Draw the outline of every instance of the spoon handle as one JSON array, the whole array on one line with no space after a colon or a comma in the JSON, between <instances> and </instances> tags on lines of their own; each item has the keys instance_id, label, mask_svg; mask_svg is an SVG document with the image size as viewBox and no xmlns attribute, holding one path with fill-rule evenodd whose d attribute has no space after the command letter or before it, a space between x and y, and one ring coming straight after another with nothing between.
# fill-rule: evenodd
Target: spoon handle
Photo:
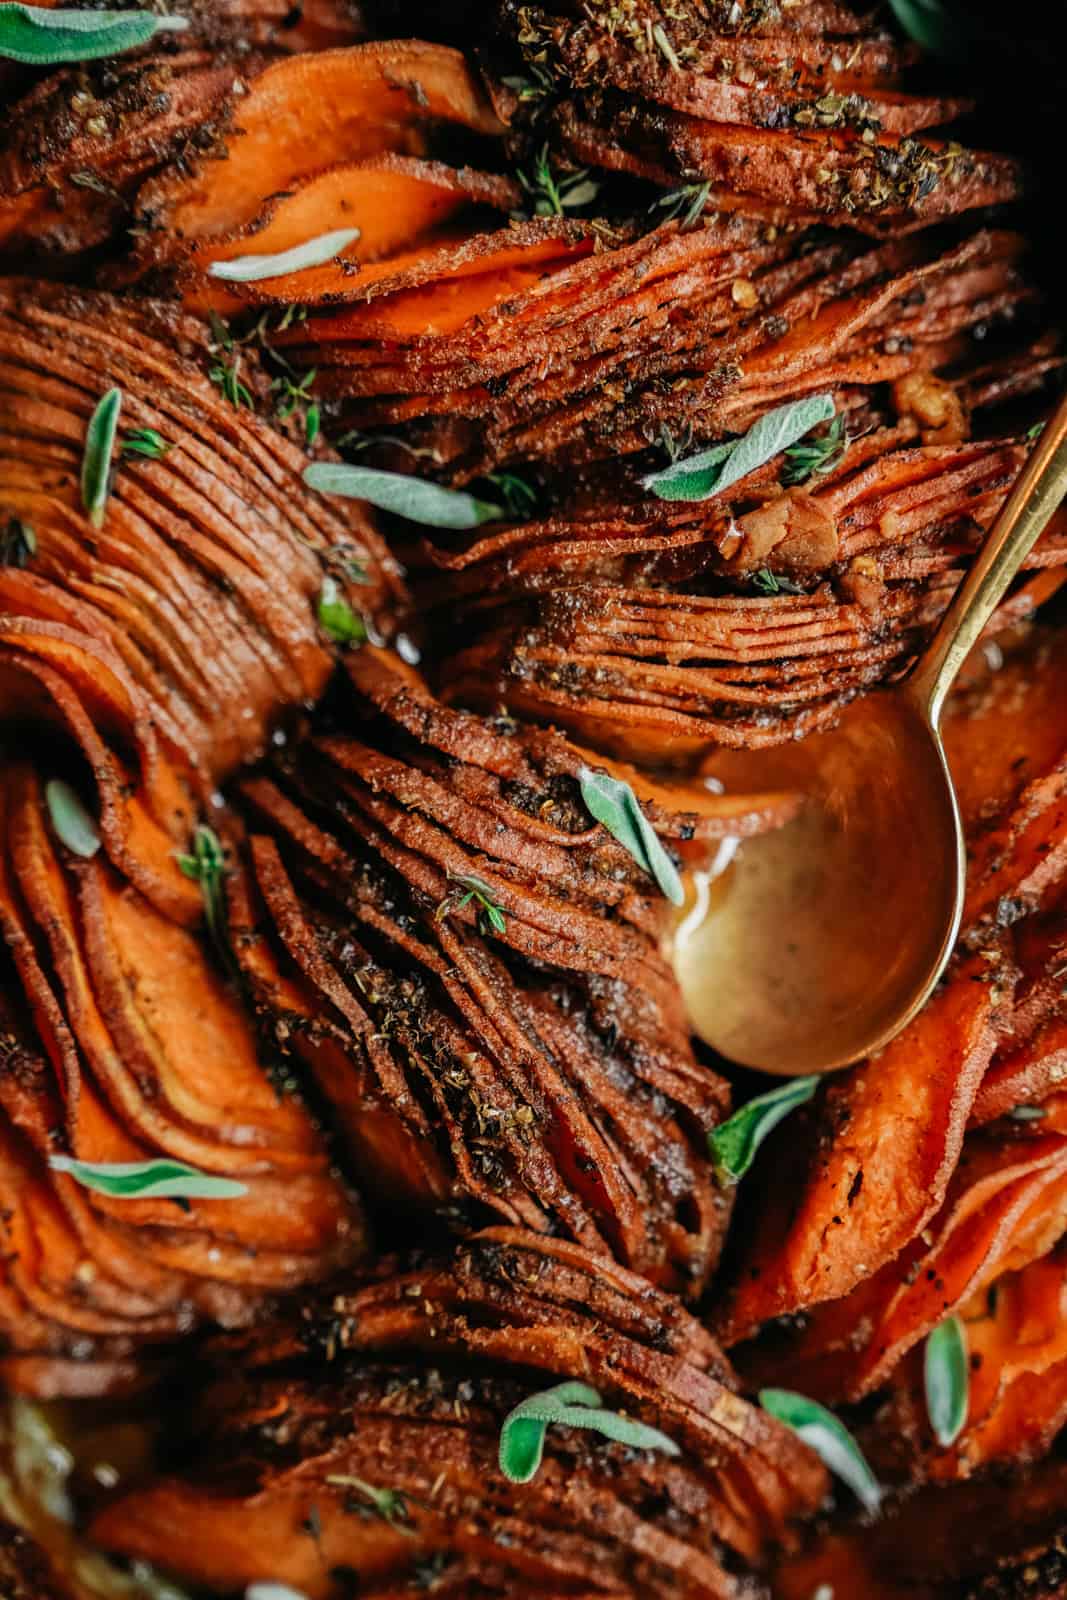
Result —
<instances>
[{"instance_id":1,"label":"spoon handle","mask_svg":"<svg viewBox=\"0 0 1067 1600\"><path fill-rule=\"evenodd\" d=\"M935 635L913 673L908 686L910 695L924 708L932 726L936 727L947 692L1019 567L1067 493L1067 399L1065 395L1045 427L969 573L955 595Z\"/></svg>"}]
</instances>

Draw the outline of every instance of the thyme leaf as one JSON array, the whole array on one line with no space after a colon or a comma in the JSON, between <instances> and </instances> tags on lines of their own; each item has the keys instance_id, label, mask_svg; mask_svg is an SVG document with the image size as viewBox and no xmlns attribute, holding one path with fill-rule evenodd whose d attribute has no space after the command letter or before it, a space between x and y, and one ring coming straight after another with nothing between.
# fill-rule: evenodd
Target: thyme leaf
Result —
<instances>
[{"instance_id":1,"label":"thyme leaf","mask_svg":"<svg viewBox=\"0 0 1067 1600\"><path fill-rule=\"evenodd\" d=\"M314 462L304 470L303 479L308 486L324 493L365 500L378 508L423 525L459 530L470 529L505 516L504 508L478 499L467 492L454 490L405 474L341 463Z\"/></svg>"},{"instance_id":2,"label":"thyme leaf","mask_svg":"<svg viewBox=\"0 0 1067 1600\"><path fill-rule=\"evenodd\" d=\"M775 574L769 569L765 567L758 570L751 579L752 586L756 591L765 595L775 595L781 593L797 595L804 593L803 589L798 585L790 580Z\"/></svg>"},{"instance_id":3,"label":"thyme leaf","mask_svg":"<svg viewBox=\"0 0 1067 1600\"><path fill-rule=\"evenodd\" d=\"M826 1466L850 1488L868 1512L878 1511L882 1491L864 1456L849 1432L834 1414L816 1402L792 1391L768 1387L759 1392L759 1401L762 1408L790 1428L820 1456Z\"/></svg>"},{"instance_id":4,"label":"thyme leaf","mask_svg":"<svg viewBox=\"0 0 1067 1600\"><path fill-rule=\"evenodd\" d=\"M72 786L64 780L52 779L45 784L45 798L52 826L57 836L65 846L75 854L85 859L91 859L100 848L101 840L97 825Z\"/></svg>"},{"instance_id":5,"label":"thyme leaf","mask_svg":"<svg viewBox=\"0 0 1067 1600\"><path fill-rule=\"evenodd\" d=\"M827 393L788 403L765 414L740 438L715 445L643 478L642 485L658 497L667 500L702 501L728 488L793 445L820 423L828 421L835 415L833 397Z\"/></svg>"},{"instance_id":6,"label":"thyme leaf","mask_svg":"<svg viewBox=\"0 0 1067 1600\"><path fill-rule=\"evenodd\" d=\"M811 1099L819 1083L817 1075L794 1078L776 1089L749 1101L724 1123L708 1134L709 1148L717 1180L726 1187L736 1184L749 1170L760 1146L773 1129L796 1107Z\"/></svg>"},{"instance_id":7,"label":"thyme leaf","mask_svg":"<svg viewBox=\"0 0 1067 1600\"><path fill-rule=\"evenodd\" d=\"M146 428L136 430L125 436L120 446L119 455L138 454L151 459L160 459L167 454L173 446L168 442L154 429Z\"/></svg>"},{"instance_id":8,"label":"thyme leaf","mask_svg":"<svg viewBox=\"0 0 1067 1600\"><path fill-rule=\"evenodd\" d=\"M82 504L94 528L102 527L111 484L112 461L122 398L121 389L114 387L105 393L94 409L87 426L80 480Z\"/></svg>"},{"instance_id":9,"label":"thyme leaf","mask_svg":"<svg viewBox=\"0 0 1067 1600\"><path fill-rule=\"evenodd\" d=\"M350 244L360 237L361 229L353 227L330 231L284 251L271 254L247 254L211 263L207 270L210 277L232 282L254 282L267 280L321 265L333 259Z\"/></svg>"},{"instance_id":10,"label":"thyme leaf","mask_svg":"<svg viewBox=\"0 0 1067 1600\"><path fill-rule=\"evenodd\" d=\"M135 1162L93 1163L59 1155L48 1158L51 1169L69 1174L87 1188L114 1198L236 1198L247 1193L247 1186L237 1181L204 1173L182 1162L169 1158Z\"/></svg>"},{"instance_id":11,"label":"thyme leaf","mask_svg":"<svg viewBox=\"0 0 1067 1600\"><path fill-rule=\"evenodd\" d=\"M389 1488L379 1488L357 1477L349 1475L330 1475L325 1480L328 1485L353 1489L367 1500L377 1516L400 1531L413 1537L415 1531L407 1525L409 1521L407 1498L401 1491Z\"/></svg>"},{"instance_id":12,"label":"thyme leaf","mask_svg":"<svg viewBox=\"0 0 1067 1600\"><path fill-rule=\"evenodd\" d=\"M144 44L160 31L184 31L189 25L185 16L159 15L147 10L112 11L69 8L52 9L5 1L0 4L0 56L31 66L45 66L84 61L119 54Z\"/></svg>"},{"instance_id":13,"label":"thyme leaf","mask_svg":"<svg viewBox=\"0 0 1067 1600\"><path fill-rule=\"evenodd\" d=\"M649 211L663 211L662 222L680 218L682 231L686 231L695 226L706 208L711 192L711 181L684 185L661 196L649 206Z\"/></svg>"},{"instance_id":14,"label":"thyme leaf","mask_svg":"<svg viewBox=\"0 0 1067 1600\"><path fill-rule=\"evenodd\" d=\"M940 1323L928 1336L924 1349L924 1387L928 1417L935 1436L942 1447L950 1447L962 1431L967 1418L969 1399L969 1367L966 1330L959 1316L952 1315Z\"/></svg>"},{"instance_id":15,"label":"thyme leaf","mask_svg":"<svg viewBox=\"0 0 1067 1600\"><path fill-rule=\"evenodd\" d=\"M367 629L362 617L352 609L335 578L327 575L323 581L317 605L317 620L324 633L334 642L342 646L357 645L367 640Z\"/></svg>"},{"instance_id":16,"label":"thyme leaf","mask_svg":"<svg viewBox=\"0 0 1067 1600\"><path fill-rule=\"evenodd\" d=\"M518 169L516 175L521 186L531 198L533 216L563 216L569 211L578 209L593 202L599 193L600 184L589 177L588 169L580 169L572 172L556 173L549 155L548 146L544 145L534 159L530 172Z\"/></svg>"},{"instance_id":17,"label":"thyme leaf","mask_svg":"<svg viewBox=\"0 0 1067 1600\"><path fill-rule=\"evenodd\" d=\"M502 495L507 513L516 520L520 520L531 517L538 508L538 491L518 474L510 472L496 472L488 475L488 480Z\"/></svg>"},{"instance_id":18,"label":"thyme leaf","mask_svg":"<svg viewBox=\"0 0 1067 1600\"><path fill-rule=\"evenodd\" d=\"M582 798L589 812L625 847L634 859L653 879L672 904L681 905L684 901L684 890L677 869L642 810L630 786L605 774L586 768L578 774Z\"/></svg>"},{"instance_id":19,"label":"thyme leaf","mask_svg":"<svg viewBox=\"0 0 1067 1600\"><path fill-rule=\"evenodd\" d=\"M251 392L240 377L240 353L235 350L229 362L219 361L209 370L209 379L218 386L224 398L238 410L242 405L249 409L255 409ZM233 349L232 338L227 334L228 343L223 347L229 350Z\"/></svg>"},{"instance_id":20,"label":"thyme leaf","mask_svg":"<svg viewBox=\"0 0 1067 1600\"><path fill-rule=\"evenodd\" d=\"M844 415L836 415L822 435L811 437L785 449L786 464L781 472L780 481L785 486L795 486L803 483L813 476L826 474L838 464L848 444Z\"/></svg>"},{"instance_id":21,"label":"thyme leaf","mask_svg":"<svg viewBox=\"0 0 1067 1600\"><path fill-rule=\"evenodd\" d=\"M952 53L958 45L958 38L953 37L958 30L941 0L888 0L897 20L909 37L925 48L936 53Z\"/></svg>"},{"instance_id":22,"label":"thyme leaf","mask_svg":"<svg viewBox=\"0 0 1067 1600\"><path fill-rule=\"evenodd\" d=\"M530 1482L540 1467L548 1426L555 1424L593 1431L634 1448L657 1450L672 1456L680 1455L679 1446L661 1431L601 1406L599 1392L582 1382L568 1381L530 1396L508 1413L501 1430L498 1458L501 1472L512 1483Z\"/></svg>"},{"instance_id":23,"label":"thyme leaf","mask_svg":"<svg viewBox=\"0 0 1067 1600\"><path fill-rule=\"evenodd\" d=\"M455 910L462 910L474 900L479 906L478 929L486 936L492 931L502 935L506 930L506 919L503 909L495 899L489 885L473 874L449 874L464 892L454 905ZM451 910L447 896L438 908L436 915L437 920L441 920Z\"/></svg>"},{"instance_id":24,"label":"thyme leaf","mask_svg":"<svg viewBox=\"0 0 1067 1600\"><path fill-rule=\"evenodd\" d=\"M223 845L216 832L207 825L200 824L195 828L190 852L176 854L177 864L184 875L200 884L206 925L213 943L224 964L231 973L235 972L235 963L229 939L224 883L228 872Z\"/></svg>"}]
</instances>

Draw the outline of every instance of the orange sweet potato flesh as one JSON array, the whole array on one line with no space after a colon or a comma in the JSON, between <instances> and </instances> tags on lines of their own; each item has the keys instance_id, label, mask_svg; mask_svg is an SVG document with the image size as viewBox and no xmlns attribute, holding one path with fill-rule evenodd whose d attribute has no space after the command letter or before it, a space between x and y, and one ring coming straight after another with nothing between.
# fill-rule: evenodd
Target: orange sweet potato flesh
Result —
<instances>
[{"instance_id":1,"label":"orange sweet potato flesh","mask_svg":"<svg viewBox=\"0 0 1067 1600\"><path fill-rule=\"evenodd\" d=\"M459 213L472 209L506 211L520 204L521 190L510 180L399 154L386 154L359 162L338 165L314 176L288 192L269 198L258 216L223 238L212 236L195 243L181 281L188 281L193 268L206 273L210 265L252 253L267 255L285 251L323 234L344 228L358 229L358 236L337 253L337 270L347 276L353 293L363 292L366 265L410 256L412 250L437 241ZM189 309L226 311L247 299L307 303L324 274L308 271L245 284L216 279L193 279L183 297Z\"/></svg>"},{"instance_id":2,"label":"orange sweet potato flesh","mask_svg":"<svg viewBox=\"0 0 1067 1600\"><path fill-rule=\"evenodd\" d=\"M269 67L253 82L236 110L224 160L206 162L192 178L173 170L143 187L137 205L163 229L187 242L230 233L254 221L269 196L287 189L300 179L336 165L391 151L419 154L422 125L435 120L452 121L482 134L498 134L500 126L463 56L446 47L414 42L390 41L291 57Z\"/></svg>"},{"instance_id":3,"label":"orange sweet potato flesh","mask_svg":"<svg viewBox=\"0 0 1067 1600\"><path fill-rule=\"evenodd\" d=\"M719 1324L727 1344L747 1336L763 1322L795 1307L841 1298L897 1253L938 1210L958 1161L974 1095L994 1049L995 992L991 965L979 955L962 965L921 1014L884 1051L829 1088L821 1115L834 1134L814 1163L801 1195L791 1194L767 1219L765 1245L756 1249ZM780 1233L785 1214L791 1218L784 1236Z\"/></svg>"}]
</instances>

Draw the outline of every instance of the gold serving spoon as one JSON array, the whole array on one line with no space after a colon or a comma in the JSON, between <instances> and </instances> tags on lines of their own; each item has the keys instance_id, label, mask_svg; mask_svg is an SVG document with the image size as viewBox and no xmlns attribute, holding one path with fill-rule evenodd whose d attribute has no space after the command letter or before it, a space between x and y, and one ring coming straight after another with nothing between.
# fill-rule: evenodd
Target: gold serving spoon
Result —
<instances>
[{"instance_id":1,"label":"gold serving spoon","mask_svg":"<svg viewBox=\"0 0 1067 1600\"><path fill-rule=\"evenodd\" d=\"M883 1047L916 1015L938 982L959 934L965 892L965 850L960 814L939 731L940 715L948 690L1006 589L1067 491L1067 397L1045 428L970 572L955 596L931 644L905 682L854 701L833 730L776 750L718 757L711 770L731 788L789 786L807 797L796 818L782 829L741 843L730 862L699 878L674 933L674 962L695 1032L728 1059L775 1074L800 1075L838 1069Z\"/></svg>"}]
</instances>

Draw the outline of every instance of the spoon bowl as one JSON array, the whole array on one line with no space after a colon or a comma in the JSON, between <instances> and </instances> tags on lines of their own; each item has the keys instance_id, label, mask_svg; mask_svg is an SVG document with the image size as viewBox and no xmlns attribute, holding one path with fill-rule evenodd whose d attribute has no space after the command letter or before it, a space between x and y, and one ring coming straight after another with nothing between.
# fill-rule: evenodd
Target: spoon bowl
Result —
<instances>
[{"instance_id":1,"label":"spoon bowl","mask_svg":"<svg viewBox=\"0 0 1067 1600\"><path fill-rule=\"evenodd\" d=\"M1045 428L970 572L957 592L932 642L907 682L852 702L835 729L776 750L720 754L713 775L734 790L785 786L804 797L796 818L781 830L742 843L722 871L696 878L673 936L673 960L694 1031L727 1059L789 1077L838 1069L883 1047L914 1017L937 985L959 936L966 881L966 855L960 814L939 731L940 713L949 688L1005 591L1067 490L1067 397Z\"/></svg>"},{"instance_id":2,"label":"spoon bowl","mask_svg":"<svg viewBox=\"0 0 1067 1600\"><path fill-rule=\"evenodd\" d=\"M733 1061L774 1074L802 1074L839 1068L884 1045L922 1007L957 937L963 901L963 846L956 799L940 739L906 688L853 702L836 729L776 752L760 753L760 779L805 795L805 803L786 827L745 841L719 876L694 886L693 897L707 895L707 913L689 920L684 912L675 938L675 965L695 1031ZM714 769L729 787L746 787L743 762L731 757Z\"/></svg>"}]
</instances>

